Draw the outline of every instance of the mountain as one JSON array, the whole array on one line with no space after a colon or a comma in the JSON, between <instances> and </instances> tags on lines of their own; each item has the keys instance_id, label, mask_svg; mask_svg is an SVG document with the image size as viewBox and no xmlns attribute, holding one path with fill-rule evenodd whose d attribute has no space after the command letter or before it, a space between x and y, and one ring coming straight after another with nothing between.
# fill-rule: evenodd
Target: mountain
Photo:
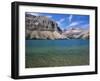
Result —
<instances>
[{"instance_id":1,"label":"mountain","mask_svg":"<svg viewBox=\"0 0 100 81\"><path fill-rule=\"evenodd\" d=\"M26 13L25 19L26 33L26 39L62 39L66 37L61 34L62 32L62 31L56 22L47 17L43 16L38 16L27 14Z\"/></svg>"},{"instance_id":2,"label":"mountain","mask_svg":"<svg viewBox=\"0 0 100 81\"><path fill-rule=\"evenodd\" d=\"M63 35L65 35L67 38L72 39L89 39L89 30L85 30L78 27L72 27L66 30L64 30Z\"/></svg>"},{"instance_id":3,"label":"mountain","mask_svg":"<svg viewBox=\"0 0 100 81\"><path fill-rule=\"evenodd\" d=\"M79 36L79 38L85 39L89 39L89 30L86 30L82 32Z\"/></svg>"},{"instance_id":4,"label":"mountain","mask_svg":"<svg viewBox=\"0 0 100 81\"><path fill-rule=\"evenodd\" d=\"M77 27L71 27L63 31L62 31L56 22L56 21L53 20L45 16L37 16L29 14L26 14L25 19L25 26L26 28L25 33L26 39L52 39L50 40L59 39L89 39L89 31L87 28L87 30Z\"/></svg>"}]
</instances>

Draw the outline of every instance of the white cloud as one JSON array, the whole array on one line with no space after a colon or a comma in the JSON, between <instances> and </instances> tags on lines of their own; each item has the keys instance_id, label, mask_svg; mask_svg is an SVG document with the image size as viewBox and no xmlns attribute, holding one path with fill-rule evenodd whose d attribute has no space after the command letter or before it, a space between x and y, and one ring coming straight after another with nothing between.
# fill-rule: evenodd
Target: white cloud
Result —
<instances>
[{"instance_id":1,"label":"white cloud","mask_svg":"<svg viewBox=\"0 0 100 81\"><path fill-rule=\"evenodd\" d=\"M52 18L52 16L50 15L48 15L45 17Z\"/></svg>"},{"instance_id":2,"label":"white cloud","mask_svg":"<svg viewBox=\"0 0 100 81\"><path fill-rule=\"evenodd\" d=\"M39 14L37 13L30 12L26 14L36 15L34 16L39 16Z\"/></svg>"},{"instance_id":3,"label":"white cloud","mask_svg":"<svg viewBox=\"0 0 100 81\"><path fill-rule=\"evenodd\" d=\"M58 21L61 22L65 21L65 19L63 18Z\"/></svg>"},{"instance_id":4,"label":"white cloud","mask_svg":"<svg viewBox=\"0 0 100 81\"><path fill-rule=\"evenodd\" d=\"M73 15L70 15L69 18L69 22L71 22L72 21Z\"/></svg>"},{"instance_id":5,"label":"white cloud","mask_svg":"<svg viewBox=\"0 0 100 81\"><path fill-rule=\"evenodd\" d=\"M58 25L60 25L64 20L65 22L65 18L60 19L58 22L57 20Z\"/></svg>"},{"instance_id":6,"label":"white cloud","mask_svg":"<svg viewBox=\"0 0 100 81\"><path fill-rule=\"evenodd\" d=\"M84 27L89 27L89 24L85 24L85 25L82 26Z\"/></svg>"},{"instance_id":7,"label":"white cloud","mask_svg":"<svg viewBox=\"0 0 100 81\"><path fill-rule=\"evenodd\" d=\"M70 27L75 26L81 23L77 22L73 22L68 26Z\"/></svg>"},{"instance_id":8,"label":"white cloud","mask_svg":"<svg viewBox=\"0 0 100 81\"><path fill-rule=\"evenodd\" d=\"M87 29L91 26L89 24L85 24L80 26L82 27L80 28Z\"/></svg>"},{"instance_id":9,"label":"white cloud","mask_svg":"<svg viewBox=\"0 0 100 81\"><path fill-rule=\"evenodd\" d=\"M73 22L69 24L66 28L75 27L79 26L84 29L85 29L89 28L89 24L88 23L86 24L82 24L84 25L80 24L84 22L82 21L75 21L77 22Z\"/></svg>"},{"instance_id":10,"label":"white cloud","mask_svg":"<svg viewBox=\"0 0 100 81\"><path fill-rule=\"evenodd\" d=\"M83 23L83 21L76 21L71 23L66 27L73 27L77 25L81 25L79 24Z\"/></svg>"}]
</instances>

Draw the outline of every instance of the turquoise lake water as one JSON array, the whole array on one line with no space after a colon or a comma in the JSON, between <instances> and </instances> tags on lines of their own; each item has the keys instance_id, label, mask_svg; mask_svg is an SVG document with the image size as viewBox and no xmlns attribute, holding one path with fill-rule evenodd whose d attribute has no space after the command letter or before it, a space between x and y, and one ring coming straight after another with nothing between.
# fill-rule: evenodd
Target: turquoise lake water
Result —
<instances>
[{"instance_id":1,"label":"turquoise lake water","mask_svg":"<svg viewBox=\"0 0 100 81\"><path fill-rule=\"evenodd\" d=\"M64 47L77 46L88 46L89 44L89 40L77 39L71 39L69 40L26 40L26 46L29 47L55 47L53 46L60 47Z\"/></svg>"},{"instance_id":2,"label":"turquoise lake water","mask_svg":"<svg viewBox=\"0 0 100 81\"><path fill-rule=\"evenodd\" d=\"M89 65L89 40L77 39L71 39L69 40L26 40L26 58L25 62L26 64L26 68L42 67L48 67L69 66L84 65Z\"/></svg>"}]
</instances>

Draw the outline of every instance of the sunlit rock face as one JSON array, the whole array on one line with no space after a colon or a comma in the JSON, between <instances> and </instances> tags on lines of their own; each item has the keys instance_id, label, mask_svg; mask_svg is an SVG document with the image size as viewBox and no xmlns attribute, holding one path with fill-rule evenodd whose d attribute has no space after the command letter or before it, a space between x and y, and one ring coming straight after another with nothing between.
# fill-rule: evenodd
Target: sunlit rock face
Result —
<instances>
[{"instance_id":1,"label":"sunlit rock face","mask_svg":"<svg viewBox=\"0 0 100 81\"><path fill-rule=\"evenodd\" d=\"M85 30L78 27L72 27L74 28L70 28L64 31L63 34L64 35L68 38L71 39L89 39L89 30Z\"/></svg>"},{"instance_id":2,"label":"sunlit rock face","mask_svg":"<svg viewBox=\"0 0 100 81\"><path fill-rule=\"evenodd\" d=\"M29 39L61 39L65 37L61 35L62 31L61 30L58 26L58 24L54 21L48 18L49 17L41 16L36 16L28 14L27 13L25 18L26 32L26 38Z\"/></svg>"},{"instance_id":3,"label":"sunlit rock face","mask_svg":"<svg viewBox=\"0 0 100 81\"><path fill-rule=\"evenodd\" d=\"M25 17L25 24L26 30L25 30L26 32L25 37L26 35L26 39L53 39L51 40L58 39L89 39L89 30L85 30L80 27L81 28L77 27L71 27L63 31L62 31L56 22L56 21L53 20L45 16L37 16L29 14L26 14Z\"/></svg>"}]
</instances>

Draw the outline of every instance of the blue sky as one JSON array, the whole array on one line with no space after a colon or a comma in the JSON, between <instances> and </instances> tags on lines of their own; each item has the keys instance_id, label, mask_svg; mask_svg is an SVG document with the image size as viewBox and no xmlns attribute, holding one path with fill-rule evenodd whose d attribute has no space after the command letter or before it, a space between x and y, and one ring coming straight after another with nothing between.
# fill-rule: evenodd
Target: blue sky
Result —
<instances>
[{"instance_id":1,"label":"blue sky","mask_svg":"<svg viewBox=\"0 0 100 81\"><path fill-rule=\"evenodd\" d=\"M84 29L88 29L89 27L89 15L84 15L70 14L60 14L46 13L40 13L28 12L28 14L30 14L38 16L45 16L57 22L59 26L62 30L67 29L71 27L79 27Z\"/></svg>"}]
</instances>

